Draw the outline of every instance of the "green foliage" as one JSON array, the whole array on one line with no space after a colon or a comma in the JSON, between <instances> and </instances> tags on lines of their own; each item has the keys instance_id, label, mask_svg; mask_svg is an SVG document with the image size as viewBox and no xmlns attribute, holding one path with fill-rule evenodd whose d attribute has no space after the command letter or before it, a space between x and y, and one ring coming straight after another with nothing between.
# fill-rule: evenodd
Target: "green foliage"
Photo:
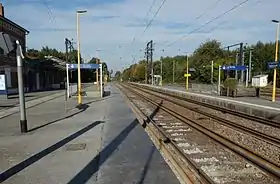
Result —
<instances>
[{"instance_id":1,"label":"green foliage","mask_svg":"<svg viewBox=\"0 0 280 184\"><path fill-rule=\"evenodd\" d=\"M115 80L120 80L121 76L122 75L120 71L117 71L115 74Z\"/></svg>"},{"instance_id":2,"label":"green foliage","mask_svg":"<svg viewBox=\"0 0 280 184\"><path fill-rule=\"evenodd\" d=\"M26 53L26 55L28 58L35 59L41 59L39 60L45 59L45 56L53 56L63 60L66 60L66 53L62 52L59 51L53 48L50 48L47 46L44 47L43 46L41 50L32 49L28 49ZM77 63L78 59L77 54L77 50L74 50L68 53L68 59L69 63ZM81 59L82 61L82 56Z\"/></svg>"},{"instance_id":3,"label":"green foliage","mask_svg":"<svg viewBox=\"0 0 280 184\"><path fill-rule=\"evenodd\" d=\"M231 91L236 90L237 86L237 82L238 83L236 79L234 78L227 78L224 82L223 84L225 88L230 90Z\"/></svg>"},{"instance_id":4,"label":"green foliage","mask_svg":"<svg viewBox=\"0 0 280 184\"><path fill-rule=\"evenodd\" d=\"M193 72L188 71L191 75L190 80L198 82L209 83L211 82L211 63L213 60L214 64L213 81L217 83L218 77L218 69L219 65L235 65L236 56L237 50L229 51L222 47L221 43L216 40L208 40L203 43L194 51L192 55L188 55L189 64L189 68L193 68L196 70ZM274 61L275 49L275 43L263 43L259 41L254 45L247 46L245 53L245 65L249 65L249 49L253 49L252 54L252 70L253 76L259 74L265 73L269 75L269 80L272 80L272 70L267 69L267 62ZM184 73L186 73L186 69L187 57L183 55L171 57L163 57L158 61L154 61L154 75L160 75L160 66L162 60L163 68L163 83L173 83L173 65L174 67L174 83L181 83L185 82ZM135 81L140 81L144 80L145 76L145 68L146 64L145 60L139 61L139 62L139 63L124 70L122 74L123 77L128 80L129 79ZM224 80L225 75L221 70L221 80Z\"/></svg>"}]
</instances>

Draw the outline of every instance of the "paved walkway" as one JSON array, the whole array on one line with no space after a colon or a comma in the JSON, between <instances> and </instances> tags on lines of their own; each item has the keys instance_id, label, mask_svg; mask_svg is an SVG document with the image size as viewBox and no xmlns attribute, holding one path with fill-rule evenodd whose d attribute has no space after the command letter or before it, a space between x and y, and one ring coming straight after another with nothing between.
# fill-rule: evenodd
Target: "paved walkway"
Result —
<instances>
[{"instance_id":1,"label":"paved walkway","mask_svg":"<svg viewBox=\"0 0 280 184\"><path fill-rule=\"evenodd\" d=\"M141 127L130 109L126 106L117 89L113 85L110 96L103 99L96 99L84 98L84 105L75 108L76 101L68 100L68 112L65 112L63 96L35 107L28 109L28 124L31 131L24 135L19 134L18 113L0 120L0 182L18 184L26 183L31 184L60 183L81 184L86 183L109 184L157 183L168 184L178 183L176 178L153 145L144 131Z\"/></svg>"},{"instance_id":2,"label":"paved walkway","mask_svg":"<svg viewBox=\"0 0 280 184\"><path fill-rule=\"evenodd\" d=\"M18 95L10 95L8 99L2 98L1 96L0 101L0 111L4 109L6 109L14 107L18 105L19 103ZM51 90L53 91L48 91L36 92L26 93L25 95L25 99L26 101L30 101L36 99L51 95L53 95L53 94L62 92L65 90Z\"/></svg>"},{"instance_id":3,"label":"paved walkway","mask_svg":"<svg viewBox=\"0 0 280 184\"><path fill-rule=\"evenodd\" d=\"M254 97L234 97L236 98L221 96L215 96L218 98L224 99L231 100L239 102L242 102L254 104L262 106L266 106L275 108L279 108L280 110L280 102L278 98L277 100L279 101L273 102L272 102L268 100L260 98ZM165 88L169 89L182 91L186 92L186 88L185 87L177 86L167 85L162 87ZM209 94L203 94L202 92L202 94L207 96ZM189 92L199 94L196 92Z\"/></svg>"}]
</instances>

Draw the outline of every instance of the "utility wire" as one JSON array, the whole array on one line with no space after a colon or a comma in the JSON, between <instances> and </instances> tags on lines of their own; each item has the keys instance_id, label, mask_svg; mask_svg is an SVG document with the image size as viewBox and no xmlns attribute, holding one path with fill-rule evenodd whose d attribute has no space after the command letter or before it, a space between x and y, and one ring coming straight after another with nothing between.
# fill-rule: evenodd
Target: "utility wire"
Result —
<instances>
[{"instance_id":1,"label":"utility wire","mask_svg":"<svg viewBox=\"0 0 280 184\"><path fill-rule=\"evenodd\" d=\"M51 9L49 5L46 0L41 0L46 8L47 8L48 16L49 14L50 22L53 22L51 23L55 24L54 29L55 31L59 30L56 28L56 20L54 14L53 14Z\"/></svg>"},{"instance_id":2,"label":"utility wire","mask_svg":"<svg viewBox=\"0 0 280 184\"><path fill-rule=\"evenodd\" d=\"M214 3L203 12L197 16L194 20L195 21L196 21L203 17L206 13L210 11L221 2L224 0L218 0ZM165 41L161 44L164 45L168 43L168 41ZM190 26L190 24L188 24L185 26L186 28Z\"/></svg>"},{"instance_id":3,"label":"utility wire","mask_svg":"<svg viewBox=\"0 0 280 184\"><path fill-rule=\"evenodd\" d=\"M182 39L183 39L189 35L198 31L204 27L219 19L229 13L238 8L249 1L250 0L245 0L243 1L238 4L234 6L228 10L217 16L205 23L199 27L193 30L187 34L188 35L182 36L182 37L167 45L167 47L169 47L177 42Z\"/></svg>"},{"instance_id":4,"label":"utility wire","mask_svg":"<svg viewBox=\"0 0 280 184\"><path fill-rule=\"evenodd\" d=\"M211 5L208 9L203 12L198 16L197 16L195 20L198 20L202 17L208 12L211 10L216 6L222 1L224 0L217 0L216 2Z\"/></svg>"},{"instance_id":5,"label":"utility wire","mask_svg":"<svg viewBox=\"0 0 280 184\"><path fill-rule=\"evenodd\" d=\"M147 30L151 25L157 15L163 6L165 4L167 0L163 0L161 4L154 15L153 16L152 18L148 23L146 27L143 32L142 31L141 37L144 35Z\"/></svg>"},{"instance_id":6,"label":"utility wire","mask_svg":"<svg viewBox=\"0 0 280 184\"><path fill-rule=\"evenodd\" d=\"M156 1L157 0L153 0L153 1L145 17L147 17L148 18L151 11ZM148 22L147 21L147 23L148 23Z\"/></svg>"},{"instance_id":7,"label":"utility wire","mask_svg":"<svg viewBox=\"0 0 280 184\"><path fill-rule=\"evenodd\" d=\"M144 30L141 35L141 37L142 37L151 25L157 15L166 2L168 0L162 0L162 3L161 4L153 16L151 20L150 18L150 21L148 21L146 26ZM146 16L148 19L147 15L148 16L152 9L156 1L157 0L153 0L153 1L146 15ZM131 46L132 47L136 40L136 36L135 36L132 41Z\"/></svg>"},{"instance_id":8,"label":"utility wire","mask_svg":"<svg viewBox=\"0 0 280 184\"><path fill-rule=\"evenodd\" d=\"M150 22L149 20L148 22L143 32L142 31L141 37L142 37L151 25L157 15L163 6L166 2L168 0L163 0L161 4L153 16L151 20L150 18ZM149 14L152 8L153 7L156 0L154 0L151 5L149 11L148 9L147 15ZM132 46L134 42L135 42L136 38L137 37L134 37L132 42Z\"/></svg>"}]
</instances>

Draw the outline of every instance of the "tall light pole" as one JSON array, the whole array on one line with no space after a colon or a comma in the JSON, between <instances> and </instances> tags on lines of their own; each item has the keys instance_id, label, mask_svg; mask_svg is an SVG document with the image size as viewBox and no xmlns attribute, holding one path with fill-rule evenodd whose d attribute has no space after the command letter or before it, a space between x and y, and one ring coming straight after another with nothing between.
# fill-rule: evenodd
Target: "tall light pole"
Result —
<instances>
[{"instance_id":1,"label":"tall light pole","mask_svg":"<svg viewBox=\"0 0 280 184\"><path fill-rule=\"evenodd\" d=\"M275 69L274 67L273 83L272 99L272 102L275 102L276 86L276 78L278 63L278 43L279 27L279 21L277 20L272 20L272 22L277 24L276 39L275 55L275 62L277 63Z\"/></svg>"},{"instance_id":2,"label":"tall light pole","mask_svg":"<svg viewBox=\"0 0 280 184\"><path fill-rule=\"evenodd\" d=\"M76 11L77 21L77 49L78 65L78 104L81 104L82 103L81 90L81 75L80 64L81 60L80 55L80 30L79 30L80 28L79 15L88 12L84 10L78 10Z\"/></svg>"},{"instance_id":3,"label":"tall light pole","mask_svg":"<svg viewBox=\"0 0 280 184\"><path fill-rule=\"evenodd\" d=\"M98 68L96 68L96 82L97 88L99 91L99 79L98 72ZM100 50L97 49L96 52L96 64L99 64L99 54L98 54Z\"/></svg>"},{"instance_id":4,"label":"tall light pole","mask_svg":"<svg viewBox=\"0 0 280 184\"><path fill-rule=\"evenodd\" d=\"M160 84L162 87L163 83L163 62L161 57L161 79ZM164 49L162 49L162 52L164 52Z\"/></svg>"}]
</instances>

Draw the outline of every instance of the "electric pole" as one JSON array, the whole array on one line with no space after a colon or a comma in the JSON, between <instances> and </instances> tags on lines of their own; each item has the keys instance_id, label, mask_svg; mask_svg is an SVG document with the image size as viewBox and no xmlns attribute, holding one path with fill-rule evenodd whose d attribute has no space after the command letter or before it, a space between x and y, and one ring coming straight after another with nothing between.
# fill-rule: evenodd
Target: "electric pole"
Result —
<instances>
[{"instance_id":1,"label":"electric pole","mask_svg":"<svg viewBox=\"0 0 280 184\"><path fill-rule=\"evenodd\" d=\"M244 42L238 43L236 44L230 45L224 48L227 48L229 52L229 48L237 46L239 46L239 53L237 53L236 58L236 66L240 64L243 65L244 65L244 59L243 54L244 50L243 52L244 48L243 47L244 43L242 43ZM241 82L245 81L244 80L244 71L241 71ZM238 81L238 72L236 69L235 73L235 77Z\"/></svg>"},{"instance_id":2,"label":"electric pole","mask_svg":"<svg viewBox=\"0 0 280 184\"><path fill-rule=\"evenodd\" d=\"M152 84L152 85L154 84L153 75L154 75L153 72L153 49L154 51L153 46L153 40L150 41L146 44L145 53L147 65L146 70L146 74L145 79L146 77L146 83Z\"/></svg>"},{"instance_id":3,"label":"electric pole","mask_svg":"<svg viewBox=\"0 0 280 184\"><path fill-rule=\"evenodd\" d=\"M71 54L74 49L73 44L73 38L71 42L68 38L65 38L65 42L66 56L66 63L70 62L69 61L69 51ZM70 72L70 78L72 82L72 69Z\"/></svg>"},{"instance_id":4,"label":"electric pole","mask_svg":"<svg viewBox=\"0 0 280 184\"><path fill-rule=\"evenodd\" d=\"M175 81L175 60L173 60L173 85Z\"/></svg>"},{"instance_id":5,"label":"electric pole","mask_svg":"<svg viewBox=\"0 0 280 184\"><path fill-rule=\"evenodd\" d=\"M239 62L243 67L244 65L244 55L243 48L243 44L241 41L239 51ZM241 83L245 82L244 81L244 72L242 69L241 74Z\"/></svg>"},{"instance_id":6,"label":"electric pole","mask_svg":"<svg viewBox=\"0 0 280 184\"><path fill-rule=\"evenodd\" d=\"M65 42L66 56L66 63L68 63L69 59L69 50L70 52L73 51L73 45L72 41L71 41L67 38L65 38Z\"/></svg>"},{"instance_id":7,"label":"electric pole","mask_svg":"<svg viewBox=\"0 0 280 184\"><path fill-rule=\"evenodd\" d=\"M250 49L249 54L249 82L251 82L252 76L252 49Z\"/></svg>"}]
</instances>

